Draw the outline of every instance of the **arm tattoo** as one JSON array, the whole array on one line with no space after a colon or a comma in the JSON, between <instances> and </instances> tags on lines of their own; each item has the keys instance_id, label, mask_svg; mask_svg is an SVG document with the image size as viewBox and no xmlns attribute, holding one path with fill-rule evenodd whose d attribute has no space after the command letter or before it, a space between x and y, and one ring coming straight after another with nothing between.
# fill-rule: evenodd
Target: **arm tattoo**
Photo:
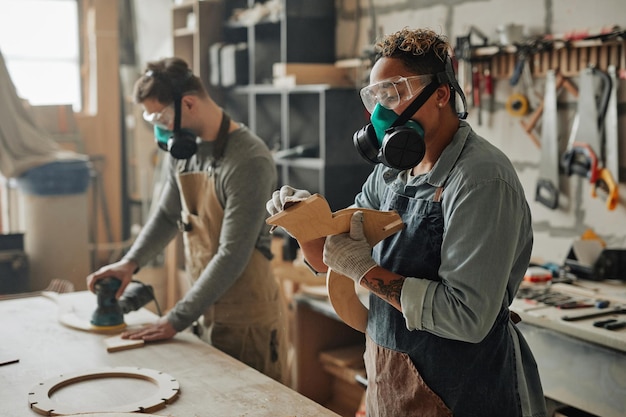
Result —
<instances>
[{"instance_id":1,"label":"arm tattoo","mask_svg":"<svg viewBox=\"0 0 626 417\"><path fill-rule=\"evenodd\" d=\"M403 284L405 278L403 277L386 282L381 278L373 277L362 281L362 284L377 295L393 305L395 304L400 305L400 297Z\"/></svg>"}]
</instances>

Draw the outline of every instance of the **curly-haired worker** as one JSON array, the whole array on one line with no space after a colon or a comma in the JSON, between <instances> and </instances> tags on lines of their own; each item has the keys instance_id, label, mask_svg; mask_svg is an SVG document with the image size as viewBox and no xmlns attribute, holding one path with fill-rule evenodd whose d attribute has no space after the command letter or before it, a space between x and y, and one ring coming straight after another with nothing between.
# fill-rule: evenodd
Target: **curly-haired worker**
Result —
<instances>
[{"instance_id":1,"label":"curly-haired worker","mask_svg":"<svg viewBox=\"0 0 626 417\"><path fill-rule=\"evenodd\" d=\"M453 74L448 40L430 30L404 29L381 39L376 45L378 53L370 75L370 84L361 90L362 101L371 115L371 124L357 132L353 138L363 157L378 163L355 199L354 207L397 211L405 224L404 229L375 245L373 251L363 236L362 213L358 211L352 217L350 233L300 243L307 262L320 272L330 268L370 290L365 359L368 383L366 404L367 416L545 417L546 407L535 360L508 309L528 267L533 241L530 212L521 183L509 159L485 139L477 135L457 111L455 95L465 99ZM282 210L285 202L308 196L308 191L283 186L266 205L271 214Z\"/></svg>"},{"instance_id":2,"label":"curly-haired worker","mask_svg":"<svg viewBox=\"0 0 626 417\"><path fill-rule=\"evenodd\" d=\"M136 271L163 250L179 231L183 233L186 272L193 283L190 289L168 314L146 329L126 333L124 337L149 341L168 339L188 327L201 316L202 339L274 379L284 381L287 349L286 342L287 320L278 285L270 269L271 256L269 228L266 224L265 202L277 185L277 173L271 153L263 141L242 124L236 123L211 99L200 79L191 72L186 62L176 57L148 63L146 72L135 82L134 100L144 108L144 119L154 125L155 138L160 148L169 152L169 175L161 194L158 209L154 211L129 251L120 261L103 267L86 278L92 292L97 281L113 275L123 282L116 296L121 295Z\"/></svg>"}]
</instances>

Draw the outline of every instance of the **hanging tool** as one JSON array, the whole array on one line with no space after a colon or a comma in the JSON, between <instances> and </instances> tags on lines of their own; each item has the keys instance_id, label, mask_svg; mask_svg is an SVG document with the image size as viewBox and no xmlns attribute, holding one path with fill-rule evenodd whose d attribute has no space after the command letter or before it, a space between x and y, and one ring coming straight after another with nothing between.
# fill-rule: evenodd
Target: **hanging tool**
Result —
<instances>
[{"instance_id":1,"label":"hanging tool","mask_svg":"<svg viewBox=\"0 0 626 417\"><path fill-rule=\"evenodd\" d=\"M568 147L561 160L564 173L569 176L575 174L588 178L592 186L591 195L596 198L598 188L607 193L607 208L610 210L614 209L617 203L617 186L610 172L604 168L601 157L603 148L601 139L604 128L604 120L611 92L611 79L609 75L591 66L581 71L580 78L579 110L574 121ZM600 78L602 83L602 95L596 100L595 89L595 78Z\"/></svg>"},{"instance_id":2,"label":"hanging tool","mask_svg":"<svg viewBox=\"0 0 626 417\"><path fill-rule=\"evenodd\" d=\"M615 71L613 71L613 77L609 72L598 71L603 79L603 92L601 113L599 117L599 128L604 146L600 146L600 165L596 179L592 184L591 194L594 198L598 196L598 191L601 190L604 195L606 202L607 209L614 210L618 203L618 187L615 180L616 176L607 166L606 162L608 157L617 158L618 154L612 155L608 154L607 139L607 133L613 135L611 146L613 148L617 148L617 122L614 126L616 131L606 132L606 125L607 115L611 114L612 119L617 120L617 89ZM619 161L613 163L614 172L619 172ZM612 111L608 111L612 98L614 103Z\"/></svg>"},{"instance_id":3,"label":"hanging tool","mask_svg":"<svg viewBox=\"0 0 626 417\"><path fill-rule=\"evenodd\" d=\"M505 103L505 107L509 114L516 117L520 117L526 115L529 110L529 102L526 95L518 91L518 87L520 79L521 78L525 68L528 64L528 59L529 51L528 46L519 45L516 64L514 68L513 73L509 81L510 86L515 88L514 90Z\"/></svg>"},{"instance_id":4,"label":"hanging tool","mask_svg":"<svg viewBox=\"0 0 626 417\"><path fill-rule=\"evenodd\" d=\"M481 66L479 63L475 63L472 68L472 89L473 105L477 110L478 121L478 125L481 126L482 124L481 91L481 79L482 75L481 70Z\"/></svg>"},{"instance_id":5,"label":"hanging tool","mask_svg":"<svg viewBox=\"0 0 626 417\"><path fill-rule=\"evenodd\" d=\"M473 54L473 49L479 46L483 47L487 46L489 38L475 26L470 26L469 33L465 36L456 37L457 43L455 49L455 54L459 63L459 85L466 91L471 88L471 97L473 107L477 108L478 114L478 124L482 125L481 104L481 88L480 90L482 64L476 63L476 59ZM482 42L482 45L472 44L472 35L479 37Z\"/></svg>"},{"instance_id":6,"label":"hanging tool","mask_svg":"<svg viewBox=\"0 0 626 417\"><path fill-rule=\"evenodd\" d=\"M618 203L618 188L617 184L619 181L618 122L617 99L617 84L618 82L615 65L610 65L607 69L611 84L609 97L603 123L604 137L604 167L600 168L596 181L592 185L592 197L597 197L599 189L603 193L606 201L607 208L611 210L615 209Z\"/></svg>"},{"instance_id":7,"label":"hanging tool","mask_svg":"<svg viewBox=\"0 0 626 417\"><path fill-rule=\"evenodd\" d=\"M620 63L619 78L622 79L626 80L626 37L622 37L622 41L620 55Z\"/></svg>"},{"instance_id":8,"label":"hanging tool","mask_svg":"<svg viewBox=\"0 0 626 417\"><path fill-rule=\"evenodd\" d=\"M528 120L520 120L520 124L533 142L539 148L541 148L541 143L535 134L534 130L543 113L544 107L543 99L541 100ZM569 79L565 77L557 70L555 70L556 74L556 84L557 96L563 86L573 97L578 98L578 89Z\"/></svg>"},{"instance_id":9,"label":"hanging tool","mask_svg":"<svg viewBox=\"0 0 626 417\"><path fill-rule=\"evenodd\" d=\"M559 168L558 137L557 104L557 90L556 75L554 70L549 70L546 74L545 93L543 104L543 117L541 147L541 157L539 171L539 178L537 182L536 189L535 200L543 204L550 209L555 209L558 207L559 187Z\"/></svg>"},{"instance_id":10,"label":"hanging tool","mask_svg":"<svg viewBox=\"0 0 626 417\"><path fill-rule=\"evenodd\" d=\"M484 86L485 93L487 94L487 108L489 119L488 125L491 125L491 121L493 116L494 108L495 97L494 90L493 77L491 73L491 66L490 61L485 67L483 72Z\"/></svg>"},{"instance_id":11,"label":"hanging tool","mask_svg":"<svg viewBox=\"0 0 626 417\"><path fill-rule=\"evenodd\" d=\"M127 326L124 322L123 315L137 310L145 305L152 300L156 301L154 294L153 287L138 281L132 281L127 287L118 301L114 296L121 285L121 281L117 278L113 277L106 277L96 282L95 286L95 290L97 297L97 307L92 314L91 321L92 326L100 330L121 330ZM159 307L157 302L157 309L161 315Z\"/></svg>"}]
</instances>

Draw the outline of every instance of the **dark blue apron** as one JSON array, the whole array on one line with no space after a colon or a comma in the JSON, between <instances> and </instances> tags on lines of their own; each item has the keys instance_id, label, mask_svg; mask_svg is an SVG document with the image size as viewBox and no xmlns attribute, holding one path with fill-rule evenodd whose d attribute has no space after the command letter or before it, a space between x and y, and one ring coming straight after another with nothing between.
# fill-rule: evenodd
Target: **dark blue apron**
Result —
<instances>
[{"instance_id":1,"label":"dark blue apron","mask_svg":"<svg viewBox=\"0 0 626 417\"><path fill-rule=\"evenodd\" d=\"M407 416L434 417L447 416L464 417L516 417L521 415L521 407L516 385L515 356L513 341L506 330L510 312L503 308L489 333L481 343L471 343L442 338L426 331L407 329L402 313L372 293L369 300L369 313L367 331L366 365L368 378L367 416ZM406 225L405 229L375 245L373 257L382 267L408 277L416 277L439 281L438 271L441 261L440 254L444 229L442 209L439 199L442 189L438 189L433 200L414 199L410 188L396 180L395 185L399 192L387 187L380 210L396 210Z\"/></svg>"}]
</instances>

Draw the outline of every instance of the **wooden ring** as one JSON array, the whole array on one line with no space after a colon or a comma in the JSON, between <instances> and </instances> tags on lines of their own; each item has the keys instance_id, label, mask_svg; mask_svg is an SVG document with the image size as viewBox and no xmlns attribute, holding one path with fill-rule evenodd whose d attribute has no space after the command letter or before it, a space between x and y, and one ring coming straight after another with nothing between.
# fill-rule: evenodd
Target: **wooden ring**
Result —
<instances>
[{"instance_id":1,"label":"wooden ring","mask_svg":"<svg viewBox=\"0 0 626 417\"><path fill-rule=\"evenodd\" d=\"M180 390L179 383L169 375L155 370L130 367L115 367L78 372L49 379L34 386L29 393L29 406L37 413L48 416L92 412L139 412L148 413L163 408L167 404L172 402L179 394ZM56 391L71 384L88 380L112 377L122 377L146 380L158 385L158 392L147 398L131 404L115 405L108 407L98 407L105 409L92 410L80 410L75 406L69 406L56 403L50 397Z\"/></svg>"}]
</instances>

